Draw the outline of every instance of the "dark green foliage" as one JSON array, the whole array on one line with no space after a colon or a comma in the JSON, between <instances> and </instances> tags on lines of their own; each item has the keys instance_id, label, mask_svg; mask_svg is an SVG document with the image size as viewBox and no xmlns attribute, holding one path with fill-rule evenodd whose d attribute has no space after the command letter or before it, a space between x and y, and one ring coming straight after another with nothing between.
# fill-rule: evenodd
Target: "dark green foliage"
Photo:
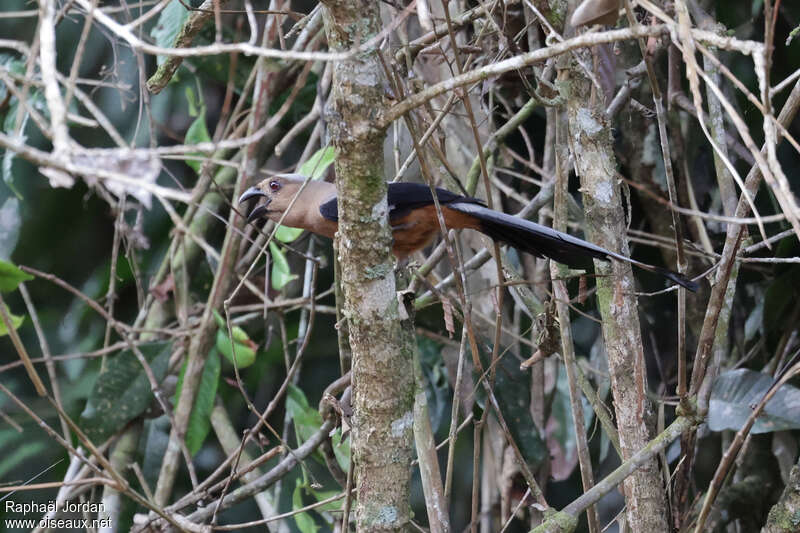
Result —
<instances>
[{"instance_id":1,"label":"dark green foliage","mask_svg":"<svg viewBox=\"0 0 800 533\"><path fill-rule=\"evenodd\" d=\"M34 277L24 272L14 265L8 262L0 260L0 291L7 292L16 289L20 282L31 280Z\"/></svg>"},{"instance_id":2,"label":"dark green foliage","mask_svg":"<svg viewBox=\"0 0 800 533\"><path fill-rule=\"evenodd\" d=\"M220 358L216 350L212 349L208 355L190 417L185 437L185 441L189 452L193 455L199 451L209 432L211 425L210 418L214 405L220 379L221 365ZM181 390L186 364L183 366L174 399L176 406Z\"/></svg>"},{"instance_id":3,"label":"dark green foliage","mask_svg":"<svg viewBox=\"0 0 800 533\"><path fill-rule=\"evenodd\" d=\"M105 369L100 373L84 410L80 418L80 423L83 430L96 444L100 444L146 410L154 400L150 383L140 362L131 350L126 350L107 360ZM171 342L160 342L139 346L140 350L149 364L156 379L160 381L165 375L171 351Z\"/></svg>"},{"instance_id":4,"label":"dark green foliage","mask_svg":"<svg viewBox=\"0 0 800 533\"><path fill-rule=\"evenodd\" d=\"M425 337L417 336L417 343L420 356L420 361L426 383L423 384L426 392L432 428L435 434L441 430L443 423L450 419L451 401L453 392L449 382L455 382L455 376L451 376L448 382L447 370L442 359L441 350L443 346Z\"/></svg>"},{"instance_id":5,"label":"dark green foliage","mask_svg":"<svg viewBox=\"0 0 800 533\"><path fill-rule=\"evenodd\" d=\"M496 366L495 381L493 389L502 414L508 426L512 437L519 447L523 456L531 468L535 470L547 456L548 452L543 439L534 423L530 411L530 375L526 372L520 372L519 363L509 356L499 358ZM481 353L481 359L485 369L489 369L489 363L488 356L492 353L488 347L486 353ZM489 408L483 387L477 386L478 391L477 397L483 399L484 408ZM487 376L474 376L485 380ZM500 353L505 353L501 348Z\"/></svg>"}]
</instances>

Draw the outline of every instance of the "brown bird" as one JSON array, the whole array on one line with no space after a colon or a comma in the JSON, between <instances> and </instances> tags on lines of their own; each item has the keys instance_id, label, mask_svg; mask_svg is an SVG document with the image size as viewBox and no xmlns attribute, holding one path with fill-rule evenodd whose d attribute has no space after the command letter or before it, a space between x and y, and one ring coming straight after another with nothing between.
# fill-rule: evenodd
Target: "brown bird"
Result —
<instances>
[{"instance_id":1,"label":"brown bird","mask_svg":"<svg viewBox=\"0 0 800 533\"><path fill-rule=\"evenodd\" d=\"M474 229L494 239L536 256L549 258L572 267L584 267L593 259L624 261L665 277L692 291L696 291L699 285L682 275L664 268L644 263L539 224L487 208L481 200L456 194L437 187L436 192L447 229ZM332 238L338 228L338 210L335 184L322 181L311 181L299 192L306 178L297 174L278 174L267 178L241 195L239 203L258 198L259 200L247 217L248 223L264 217L277 222L285 215L282 224L303 229ZM393 252L400 260L428 245L440 231L431 189L423 183L388 183L389 221L393 231ZM299 196L290 209L286 212L298 192Z\"/></svg>"}]
</instances>

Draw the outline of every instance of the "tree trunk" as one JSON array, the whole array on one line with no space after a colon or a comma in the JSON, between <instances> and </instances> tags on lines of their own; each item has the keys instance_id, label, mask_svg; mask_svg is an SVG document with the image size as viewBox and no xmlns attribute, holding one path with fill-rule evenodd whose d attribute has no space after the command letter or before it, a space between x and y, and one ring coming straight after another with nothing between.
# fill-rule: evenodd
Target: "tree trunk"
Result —
<instances>
[{"instance_id":1,"label":"tree trunk","mask_svg":"<svg viewBox=\"0 0 800 533\"><path fill-rule=\"evenodd\" d=\"M762 533L788 533L796 530L798 524L797 517L800 516L800 464L796 464L792 469L790 474L789 481L786 485L778 503L771 509L766 523L762 529Z\"/></svg>"},{"instance_id":2,"label":"tree trunk","mask_svg":"<svg viewBox=\"0 0 800 533\"><path fill-rule=\"evenodd\" d=\"M332 144L336 147L336 168L339 205L339 248L344 299L343 314L348 326L352 356L353 406L354 410L352 441L354 474L356 482L357 503L355 508L357 531L396 531L405 529L410 521L409 490L411 471L414 386L412 360L414 337L411 329L404 327L397 298L394 270L395 260L391 252L392 237L388 222L387 188L383 174L383 145L385 130L375 128L384 109L384 75L375 47L364 47L381 29L379 3L366 0L327 0L325 22L328 43L332 49L343 51L362 47L352 58L335 63L328 121Z\"/></svg>"},{"instance_id":3,"label":"tree trunk","mask_svg":"<svg viewBox=\"0 0 800 533\"><path fill-rule=\"evenodd\" d=\"M639 322L634 279L630 263L595 261L598 304L602 318L602 326L608 360L621 447L624 461L645 446L650 440L647 418L652 416L652 409L647 397L646 370ZM613 151L611 129L599 104L603 98L590 98L590 83L582 76L578 77L573 70L573 78L569 84L568 107L569 128L584 199L588 239L601 247L629 256L626 238L626 227L617 177L617 165ZM634 531L668 531L666 505L662 480L656 459L652 459L624 481L628 521Z\"/></svg>"}]
</instances>

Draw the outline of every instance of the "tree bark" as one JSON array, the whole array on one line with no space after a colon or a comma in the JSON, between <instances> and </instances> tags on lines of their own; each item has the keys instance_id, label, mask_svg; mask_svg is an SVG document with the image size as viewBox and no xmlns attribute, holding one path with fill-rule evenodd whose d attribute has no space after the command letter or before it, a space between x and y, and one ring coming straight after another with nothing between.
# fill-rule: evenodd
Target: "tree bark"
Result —
<instances>
[{"instance_id":1,"label":"tree bark","mask_svg":"<svg viewBox=\"0 0 800 533\"><path fill-rule=\"evenodd\" d=\"M788 533L792 531L796 531L798 526L798 517L800 517L800 464L796 464L791 471L789 481L786 485L778 503L770 510L767 522L762 529L762 533Z\"/></svg>"},{"instance_id":2,"label":"tree bark","mask_svg":"<svg viewBox=\"0 0 800 533\"><path fill-rule=\"evenodd\" d=\"M327 120L332 143L336 149L336 169L339 204L339 251L341 263L341 280L344 296L343 314L349 328L354 402L352 445L357 497L355 510L357 531L397 531L406 529L410 521L409 488L411 475L414 386L412 360L414 341L413 330L403 323L397 297L391 232L388 222L387 188L383 174L383 145L385 131L374 126L380 124L384 109L385 79L375 47L364 47L381 29L379 3L367 0L327 0L325 26L330 49L341 51L362 48L354 57L335 63Z\"/></svg>"},{"instance_id":3,"label":"tree bark","mask_svg":"<svg viewBox=\"0 0 800 533\"><path fill-rule=\"evenodd\" d=\"M650 436L646 420L653 415L647 396L646 372L632 268L629 263L595 261L598 304L602 318L602 326L610 370L613 395L623 457L625 461L648 443ZM601 98L591 98L589 81L573 72L573 77L568 86L568 115L570 132L585 205L588 240L610 250L627 255L626 227L618 182L610 128L600 106ZM634 531L668 531L666 505L663 484L655 457L626 479L624 486L628 521Z\"/></svg>"}]
</instances>

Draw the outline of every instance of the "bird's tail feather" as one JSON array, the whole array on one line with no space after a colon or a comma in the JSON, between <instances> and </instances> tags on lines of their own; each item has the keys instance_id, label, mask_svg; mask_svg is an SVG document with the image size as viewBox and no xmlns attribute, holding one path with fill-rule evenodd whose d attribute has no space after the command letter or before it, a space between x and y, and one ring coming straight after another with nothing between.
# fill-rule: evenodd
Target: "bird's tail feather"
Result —
<instances>
[{"instance_id":1,"label":"bird's tail feather","mask_svg":"<svg viewBox=\"0 0 800 533\"><path fill-rule=\"evenodd\" d=\"M478 204L457 202L448 204L448 208L471 215L480 221L480 231L495 240L506 243L522 251L541 257L547 257L571 267L587 268L591 259L609 260L614 259L627 262L649 271L656 273L694 292L698 289L698 284L682 275L662 267L647 264L603 248L583 240L524 219L492 210Z\"/></svg>"}]
</instances>

